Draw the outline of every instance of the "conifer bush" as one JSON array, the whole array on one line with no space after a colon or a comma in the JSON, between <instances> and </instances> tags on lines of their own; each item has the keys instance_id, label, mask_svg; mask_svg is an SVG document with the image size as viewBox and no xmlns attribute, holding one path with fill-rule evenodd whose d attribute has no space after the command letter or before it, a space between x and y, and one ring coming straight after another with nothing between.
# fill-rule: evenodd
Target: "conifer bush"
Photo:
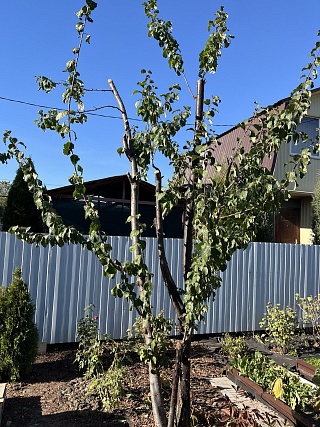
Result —
<instances>
[{"instance_id":1,"label":"conifer bush","mask_svg":"<svg viewBox=\"0 0 320 427\"><path fill-rule=\"evenodd\" d=\"M6 380L14 381L18 380L29 371L37 353L38 333L34 320L34 313L35 309L30 296L27 285L23 280L20 268L16 268L13 274L13 282L7 287L1 287L0 292L0 381Z\"/></svg>"}]
</instances>

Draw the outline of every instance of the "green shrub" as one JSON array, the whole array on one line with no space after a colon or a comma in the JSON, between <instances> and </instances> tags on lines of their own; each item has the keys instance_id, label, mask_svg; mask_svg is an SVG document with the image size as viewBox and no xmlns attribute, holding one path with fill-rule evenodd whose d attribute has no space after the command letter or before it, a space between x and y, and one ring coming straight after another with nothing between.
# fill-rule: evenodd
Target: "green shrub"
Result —
<instances>
[{"instance_id":1,"label":"green shrub","mask_svg":"<svg viewBox=\"0 0 320 427\"><path fill-rule=\"evenodd\" d=\"M104 340L100 340L100 332L98 326L98 316L93 316L94 305L90 304L85 310L86 315L78 321L77 334L79 340L79 344L75 360L79 367L90 381L89 383L88 394L97 396L101 402L104 411L111 412L119 407L122 395L122 384L124 372L122 364L124 355L120 359L119 344L107 336L103 336ZM111 364L106 370L103 363L103 356L106 352L114 356Z\"/></svg>"},{"instance_id":2,"label":"green shrub","mask_svg":"<svg viewBox=\"0 0 320 427\"><path fill-rule=\"evenodd\" d=\"M240 355L241 356L247 353L248 349L248 347L244 339L245 338L241 336L237 337L233 337L228 334L230 333L226 333L222 339L221 341L222 347L222 351L226 354L232 359Z\"/></svg>"},{"instance_id":3,"label":"green shrub","mask_svg":"<svg viewBox=\"0 0 320 427\"><path fill-rule=\"evenodd\" d=\"M301 297L297 292L296 297L297 305L301 308L302 312L302 321L304 326L311 326L314 339L316 343L320 344L320 294L313 296L309 296L306 298Z\"/></svg>"},{"instance_id":4,"label":"green shrub","mask_svg":"<svg viewBox=\"0 0 320 427\"><path fill-rule=\"evenodd\" d=\"M289 351L292 340L296 330L297 322L296 312L292 308L288 307L284 310L280 308L280 304L277 304L274 306L269 302L266 307L267 311L264 318L260 321L260 327L265 328L267 340L273 345L275 349L279 351L283 354Z\"/></svg>"},{"instance_id":5,"label":"green shrub","mask_svg":"<svg viewBox=\"0 0 320 427\"><path fill-rule=\"evenodd\" d=\"M84 309L86 315L78 321L77 330L77 336L79 339L79 344L75 360L78 364L80 371L84 372L86 376L91 377L103 372L103 366L101 360L101 358L103 351L102 343L99 339L98 320L98 316L93 316L93 311L94 307L92 304Z\"/></svg>"},{"instance_id":6,"label":"green shrub","mask_svg":"<svg viewBox=\"0 0 320 427\"><path fill-rule=\"evenodd\" d=\"M123 393L122 385L124 373L124 369L121 362L116 354L112 364L111 365L108 370L106 370L92 377L89 385L88 394L95 395L99 398L102 404L104 411L110 413L112 412L120 406Z\"/></svg>"},{"instance_id":7,"label":"green shrub","mask_svg":"<svg viewBox=\"0 0 320 427\"><path fill-rule=\"evenodd\" d=\"M13 274L13 282L6 288L2 287L0 293L0 380L9 380L14 381L19 379L29 371L37 353L38 333L34 320L34 306L32 303L28 288L21 276L21 269L17 268Z\"/></svg>"}]
</instances>

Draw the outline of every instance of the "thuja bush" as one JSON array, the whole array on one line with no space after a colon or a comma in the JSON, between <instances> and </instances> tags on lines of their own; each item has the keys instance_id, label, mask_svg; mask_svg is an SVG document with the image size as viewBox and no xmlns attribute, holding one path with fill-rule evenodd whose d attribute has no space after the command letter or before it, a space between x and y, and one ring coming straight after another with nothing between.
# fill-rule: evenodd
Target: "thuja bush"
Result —
<instances>
[{"instance_id":1,"label":"thuja bush","mask_svg":"<svg viewBox=\"0 0 320 427\"><path fill-rule=\"evenodd\" d=\"M13 282L7 287L2 287L0 293L0 380L9 380L14 381L18 380L29 371L37 353L38 333L34 320L34 313L35 309L28 290L27 284L23 281L20 268L16 268L13 274Z\"/></svg>"}]
</instances>

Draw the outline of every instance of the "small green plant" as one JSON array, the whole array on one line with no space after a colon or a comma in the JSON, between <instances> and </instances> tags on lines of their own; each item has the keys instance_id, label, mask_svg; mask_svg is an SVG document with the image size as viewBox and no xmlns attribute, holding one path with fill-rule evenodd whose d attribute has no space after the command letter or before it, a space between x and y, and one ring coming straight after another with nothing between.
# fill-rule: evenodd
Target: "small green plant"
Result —
<instances>
[{"instance_id":1,"label":"small green plant","mask_svg":"<svg viewBox=\"0 0 320 427\"><path fill-rule=\"evenodd\" d=\"M320 345L320 294L313 296L309 296L306 298L300 297L299 293L295 294L298 307L302 310L302 322L304 326L311 326L314 339L317 344Z\"/></svg>"},{"instance_id":2,"label":"small green plant","mask_svg":"<svg viewBox=\"0 0 320 427\"><path fill-rule=\"evenodd\" d=\"M35 309L30 296L27 285L23 280L20 268L16 268L13 274L13 282L7 287L1 287L0 292L0 380L9 380L14 381L18 380L30 370L37 354L38 336L38 332L34 320L34 315Z\"/></svg>"},{"instance_id":3,"label":"small green plant","mask_svg":"<svg viewBox=\"0 0 320 427\"><path fill-rule=\"evenodd\" d=\"M248 347L245 341L244 337L240 336L236 337L232 337L229 333L226 333L222 339L221 341L223 353L227 354L232 359L240 355L240 356L246 354L248 350Z\"/></svg>"},{"instance_id":4,"label":"small green plant","mask_svg":"<svg viewBox=\"0 0 320 427\"><path fill-rule=\"evenodd\" d=\"M102 344L99 339L98 320L98 316L93 316L94 305L92 303L84 309L86 315L78 321L77 336L79 339L78 351L77 349L75 360L78 364L80 371L85 372L85 376L92 377L103 372L103 368L101 360L101 356L103 352Z\"/></svg>"},{"instance_id":5,"label":"small green plant","mask_svg":"<svg viewBox=\"0 0 320 427\"><path fill-rule=\"evenodd\" d=\"M118 354L116 354L112 363L108 370L99 373L92 378L90 382L88 393L89 394L97 395L102 403L104 411L109 413L111 412L120 406L122 395L123 397L123 391L121 385L124 373L124 370L121 362L119 359Z\"/></svg>"},{"instance_id":6,"label":"small green plant","mask_svg":"<svg viewBox=\"0 0 320 427\"><path fill-rule=\"evenodd\" d=\"M265 316L260 323L260 327L264 328L266 333L264 335L267 341L269 341L277 351L279 351L283 354L289 352L293 337L297 326L297 319L296 312L290 307L286 307L286 309L280 309L280 303L273 306L270 302L267 304Z\"/></svg>"},{"instance_id":7,"label":"small green plant","mask_svg":"<svg viewBox=\"0 0 320 427\"><path fill-rule=\"evenodd\" d=\"M88 394L94 395L98 397L102 404L104 411L110 412L119 407L122 395L122 389L121 385L124 372L122 364L124 358L127 358L127 354L131 348L131 342L118 343L107 336L103 336L104 340L100 340L100 334L98 326L98 316L93 316L94 306L92 304L85 308L86 315L78 321L77 335L79 338L79 344L75 359L79 367L90 380ZM102 358L106 352L113 356L113 360L109 367L105 369ZM123 352L120 359L120 350Z\"/></svg>"}]
</instances>

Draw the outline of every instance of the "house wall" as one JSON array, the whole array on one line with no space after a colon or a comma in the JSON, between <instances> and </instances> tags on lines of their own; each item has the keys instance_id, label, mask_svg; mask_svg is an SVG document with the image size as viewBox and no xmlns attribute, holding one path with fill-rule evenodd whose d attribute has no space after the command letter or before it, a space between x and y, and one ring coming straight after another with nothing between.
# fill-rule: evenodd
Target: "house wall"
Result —
<instances>
[{"instance_id":1,"label":"house wall","mask_svg":"<svg viewBox=\"0 0 320 427\"><path fill-rule=\"evenodd\" d=\"M312 206L311 208L312 196L320 171L320 157L312 157L308 166L307 174L302 179L298 178L298 185L295 189L292 185L289 188L292 197L301 199L300 237L300 243L305 244L309 244L313 242L312 223ZM292 170L292 165L284 166L284 164L292 160L291 148L291 144L283 142L278 153L275 168L274 175L278 181L281 181L285 176L286 171ZM307 115L314 117L320 117L320 93L314 93L312 96L312 103Z\"/></svg>"},{"instance_id":2,"label":"house wall","mask_svg":"<svg viewBox=\"0 0 320 427\"><path fill-rule=\"evenodd\" d=\"M304 193L311 195L313 193L316 181L319 174L320 168L320 157L316 158L313 157L308 167L308 171L306 176L302 179L298 178L298 186L295 190L295 194ZM277 180L281 181L285 177L285 172L291 170L292 166L289 165L284 168L284 164L293 159L290 153L290 144L283 143L281 146L277 156L276 164L274 174ZM311 107L308 112L308 115L315 117L320 117L320 93L312 94L312 102ZM294 190L292 186L290 190Z\"/></svg>"},{"instance_id":3,"label":"house wall","mask_svg":"<svg viewBox=\"0 0 320 427\"><path fill-rule=\"evenodd\" d=\"M313 192L315 187L316 181L320 171L320 158L311 158L310 164L309 164L306 176L302 179L298 178L298 185L295 190L292 185L288 188L296 194L299 195L307 194L311 195ZM283 166L289 161L293 159L290 153L290 144L283 143L281 146L277 156L276 164L274 174L275 178L280 182L285 176L285 172L292 170L292 165Z\"/></svg>"}]
</instances>

